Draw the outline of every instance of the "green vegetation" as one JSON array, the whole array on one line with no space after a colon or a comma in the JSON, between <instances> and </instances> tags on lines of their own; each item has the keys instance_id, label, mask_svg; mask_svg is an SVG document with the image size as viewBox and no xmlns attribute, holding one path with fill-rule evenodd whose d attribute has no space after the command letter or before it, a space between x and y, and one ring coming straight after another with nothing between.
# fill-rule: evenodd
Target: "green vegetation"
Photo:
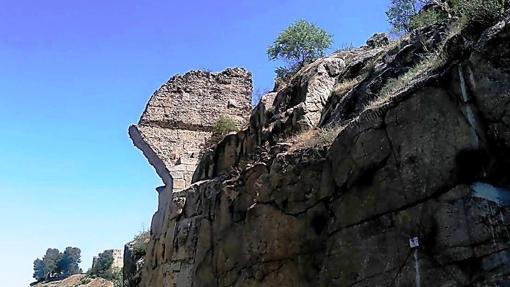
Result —
<instances>
[{"instance_id":1,"label":"green vegetation","mask_svg":"<svg viewBox=\"0 0 510 287\"><path fill-rule=\"evenodd\" d=\"M118 269L119 270L110 270L109 272L105 272L102 276L97 276L102 278L113 282L114 286L115 287L122 287L123 285L123 275L122 270Z\"/></svg>"},{"instance_id":2,"label":"green vegetation","mask_svg":"<svg viewBox=\"0 0 510 287\"><path fill-rule=\"evenodd\" d=\"M508 0L442 0L438 1L428 0L392 0L391 6L386 13L389 22L392 26L393 30L398 33L406 33L416 29L448 21L452 15L455 22L459 21L463 23L472 22L477 22L485 24L491 23L503 14L502 13L510 6ZM434 2L443 7L440 9L432 9L422 10L421 7Z\"/></svg>"},{"instance_id":3,"label":"green vegetation","mask_svg":"<svg viewBox=\"0 0 510 287\"><path fill-rule=\"evenodd\" d=\"M37 258L34 262L34 268L33 266L34 271L33 276L37 281L41 281L45 279L46 278L45 269L45 264L42 259Z\"/></svg>"},{"instance_id":4,"label":"green vegetation","mask_svg":"<svg viewBox=\"0 0 510 287\"><path fill-rule=\"evenodd\" d=\"M46 254L44 255L42 260L38 258L34 261L34 270L33 277L38 281L40 281L66 278L74 274L80 273L83 271L79 268L79 264L81 261L81 249L74 247L67 247L63 253L57 249L51 248L47 249Z\"/></svg>"},{"instance_id":5,"label":"green vegetation","mask_svg":"<svg viewBox=\"0 0 510 287\"><path fill-rule=\"evenodd\" d=\"M280 33L272 45L268 48L267 53L270 60L281 59L288 63L286 67L280 67L276 69L277 77L283 79L287 78L306 64L311 62L324 55L324 51L330 47L332 43L332 36L322 29L313 24L303 20L299 20Z\"/></svg>"},{"instance_id":6,"label":"green vegetation","mask_svg":"<svg viewBox=\"0 0 510 287\"><path fill-rule=\"evenodd\" d=\"M421 6L429 1L426 0L392 0L391 5L389 9L386 13L389 22L396 33L406 33L412 30L411 25L411 18L417 14Z\"/></svg>"},{"instance_id":7,"label":"green vegetation","mask_svg":"<svg viewBox=\"0 0 510 287\"><path fill-rule=\"evenodd\" d=\"M452 0L452 7L455 14L460 16L462 22L466 22L471 21L479 22L485 24L490 24L501 16L506 8L508 8L509 4L507 0Z\"/></svg>"},{"instance_id":8,"label":"green vegetation","mask_svg":"<svg viewBox=\"0 0 510 287\"><path fill-rule=\"evenodd\" d=\"M237 132L240 130L236 121L231 118L224 116L222 116L214 123L213 128L213 134L216 136L224 136L231 132Z\"/></svg>"},{"instance_id":9,"label":"green vegetation","mask_svg":"<svg viewBox=\"0 0 510 287\"><path fill-rule=\"evenodd\" d=\"M445 21L446 19L442 14L437 11L433 10L428 10L415 15L410 19L410 21L409 25L411 30L417 29L435 24L437 24Z\"/></svg>"},{"instance_id":10,"label":"green vegetation","mask_svg":"<svg viewBox=\"0 0 510 287\"><path fill-rule=\"evenodd\" d=\"M440 53L432 53L427 56L419 63L410 69L406 73L395 79L390 79L380 91L378 99L371 104L372 106L376 106L381 104L385 102L393 95L399 91L405 90L410 84L414 80L420 75L422 75L426 72L434 69L440 66L444 63L444 59Z\"/></svg>"},{"instance_id":11,"label":"green vegetation","mask_svg":"<svg viewBox=\"0 0 510 287\"><path fill-rule=\"evenodd\" d=\"M91 282L92 280L92 279L88 277L85 277L80 280L80 285L85 285Z\"/></svg>"},{"instance_id":12,"label":"green vegetation","mask_svg":"<svg viewBox=\"0 0 510 287\"><path fill-rule=\"evenodd\" d=\"M115 287L119 287L122 286L123 279L122 276L122 269L113 267L114 259L113 250L107 250L97 255L94 259L92 268L87 272L88 277L92 278L97 277L112 281Z\"/></svg>"},{"instance_id":13,"label":"green vegetation","mask_svg":"<svg viewBox=\"0 0 510 287\"><path fill-rule=\"evenodd\" d=\"M136 255L142 256L146 254L146 251L147 245L150 239L150 232L148 231L141 231L139 234L134 237L133 249Z\"/></svg>"},{"instance_id":14,"label":"green vegetation","mask_svg":"<svg viewBox=\"0 0 510 287\"><path fill-rule=\"evenodd\" d=\"M447 41L462 31L468 23L476 23L484 25L489 25L501 17L505 9L509 8L510 2L506 0L447 0L436 2L442 5L444 11L436 9L428 9L420 12L418 8L433 1L431 0L422 1L410 0L392 0L392 7L388 10L387 15L390 22L395 30L408 32L412 30L421 28L438 23L448 23L448 36L434 51L423 57L419 63L412 67L404 74L394 79L390 79L380 91L378 98L369 105L369 107L377 106L387 102L390 97L412 85L412 83L418 77L439 67L445 63L444 54L444 48ZM450 20L449 15L453 15Z\"/></svg>"},{"instance_id":15,"label":"green vegetation","mask_svg":"<svg viewBox=\"0 0 510 287\"><path fill-rule=\"evenodd\" d=\"M336 84L334 89L333 94L336 95L342 96L349 91L362 80L358 78L354 78L354 79L345 80L341 82Z\"/></svg>"},{"instance_id":16,"label":"green vegetation","mask_svg":"<svg viewBox=\"0 0 510 287\"><path fill-rule=\"evenodd\" d=\"M290 151L314 148L320 148L331 145L338 135L343 129L343 126L335 126L331 127L306 130L296 134L287 140L292 144Z\"/></svg>"},{"instance_id":17,"label":"green vegetation","mask_svg":"<svg viewBox=\"0 0 510 287\"><path fill-rule=\"evenodd\" d=\"M112 276L111 267L114 261L114 259L111 251L110 250L106 250L98 255L98 256L94 258L94 263L92 267L89 271L88 273L91 275L95 275L102 278L108 279L108 277Z\"/></svg>"}]
</instances>

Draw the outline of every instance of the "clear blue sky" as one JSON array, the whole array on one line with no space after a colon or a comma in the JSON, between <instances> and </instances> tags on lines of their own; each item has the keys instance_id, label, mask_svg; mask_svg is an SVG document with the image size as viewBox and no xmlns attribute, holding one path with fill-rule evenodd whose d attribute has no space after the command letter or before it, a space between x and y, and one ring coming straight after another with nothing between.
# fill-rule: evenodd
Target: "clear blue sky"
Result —
<instances>
[{"instance_id":1,"label":"clear blue sky","mask_svg":"<svg viewBox=\"0 0 510 287\"><path fill-rule=\"evenodd\" d=\"M42 256L48 247L78 246L82 249L84 270L89 267L93 255L107 248L120 248L144 227L149 227L151 217L156 208L156 193L153 189L162 183L140 152L133 147L127 135L127 126L137 121L150 95L171 76L192 69L222 70L227 67L242 66L253 72L256 89L265 90L272 87L274 63L267 61L265 50L280 31L294 21L302 18L313 22L334 34L335 48L350 43L360 45L374 32L388 30L384 13L390 0L282 0L190 1L154 0L150 1L130 0L47 0L43 1L13 0L0 0L0 255L0 287L24 287L31 281L33 259Z\"/></svg>"}]
</instances>

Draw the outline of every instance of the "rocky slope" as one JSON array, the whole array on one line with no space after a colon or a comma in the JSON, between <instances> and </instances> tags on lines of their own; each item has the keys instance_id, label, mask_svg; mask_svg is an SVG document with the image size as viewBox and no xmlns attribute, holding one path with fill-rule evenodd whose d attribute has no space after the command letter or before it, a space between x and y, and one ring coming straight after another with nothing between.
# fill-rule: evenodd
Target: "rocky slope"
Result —
<instances>
[{"instance_id":1,"label":"rocky slope","mask_svg":"<svg viewBox=\"0 0 510 287\"><path fill-rule=\"evenodd\" d=\"M160 175L168 186L160 189L159 207L152 221L151 234L138 286L421 286L506 286L510 280L510 231L508 227L510 198L509 154L510 150L510 16L490 27L475 24L459 27L436 26L417 31L397 43L389 43L384 35L376 35L362 48L339 52L315 62L299 71L287 85L265 96L251 114L249 125L240 132L230 134L202 157L193 175L194 184L184 190L172 191L170 173Z\"/></svg>"},{"instance_id":2,"label":"rocky slope","mask_svg":"<svg viewBox=\"0 0 510 287\"><path fill-rule=\"evenodd\" d=\"M107 280L102 278L91 278L83 274L76 274L78 275L73 275L65 279L60 281L56 281L45 283L38 283L31 286L36 287L114 287L113 282Z\"/></svg>"}]
</instances>

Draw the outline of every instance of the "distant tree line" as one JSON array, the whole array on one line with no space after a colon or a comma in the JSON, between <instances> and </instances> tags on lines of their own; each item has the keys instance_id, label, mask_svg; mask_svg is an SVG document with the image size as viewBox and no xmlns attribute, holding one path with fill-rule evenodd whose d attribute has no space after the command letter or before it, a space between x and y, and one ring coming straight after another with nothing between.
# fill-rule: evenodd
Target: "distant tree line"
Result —
<instances>
[{"instance_id":1,"label":"distant tree line","mask_svg":"<svg viewBox=\"0 0 510 287\"><path fill-rule=\"evenodd\" d=\"M67 247L64 252L60 252L57 248L48 248L42 259L37 258L34 262L34 272L33 277L38 281L48 281L66 278L66 277L83 272L79 266L81 262L81 250L76 247Z\"/></svg>"}]
</instances>

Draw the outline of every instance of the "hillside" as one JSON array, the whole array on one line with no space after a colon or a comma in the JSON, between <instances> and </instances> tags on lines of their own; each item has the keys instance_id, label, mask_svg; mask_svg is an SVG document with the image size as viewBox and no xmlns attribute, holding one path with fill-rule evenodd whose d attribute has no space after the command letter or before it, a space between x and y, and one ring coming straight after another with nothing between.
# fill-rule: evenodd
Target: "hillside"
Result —
<instances>
[{"instance_id":1,"label":"hillside","mask_svg":"<svg viewBox=\"0 0 510 287\"><path fill-rule=\"evenodd\" d=\"M39 283L30 286L37 287L114 287L113 282L106 280L102 278L93 278L89 277L84 274L76 274L78 275L73 275L63 280L50 282L46 283Z\"/></svg>"}]
</instances>

